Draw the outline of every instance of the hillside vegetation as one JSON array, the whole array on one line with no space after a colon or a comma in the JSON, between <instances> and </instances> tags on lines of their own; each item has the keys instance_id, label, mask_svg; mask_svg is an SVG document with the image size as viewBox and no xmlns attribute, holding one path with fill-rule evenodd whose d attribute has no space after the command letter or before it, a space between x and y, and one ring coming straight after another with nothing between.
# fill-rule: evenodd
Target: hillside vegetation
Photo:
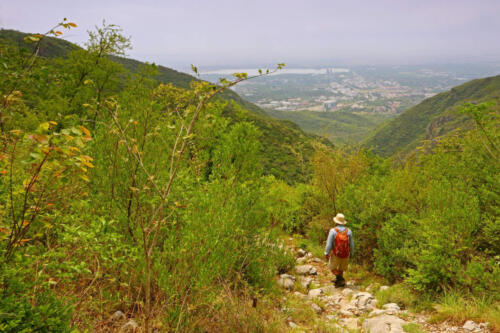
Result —
<instances>
[{"instance_id":1,"label":"hillside vegetation","mask_svg":"<svg viewBox=\"0 0 500 333\"><path fill-rule=\"evenodd\" d=\"M227 102L223 109L223 115L236 122L241 121L251 122L265 134L261 137L264 160L264 173L274 175L291 183L298 181L303 181L309 178L311 171L307 163L313 151L314 142L320 141L324 144L331 144L326 140L322 140L318 137L305 133L296 125L290 122L277 120L268 116L264 111L257 106L243 99L232 90L228 89L220 93L220 100ZM55 63L61 62L61 58L70 58L75 54L85 52L82 48L62 39L47 37L40 42L39 49L39 56L51 59L56 59ZM145 63L124 57L123 54L109 54L105 56L115 64L120 66L115 69L119 73L114 89L120 89L130 75L140 73ZM155 66L155 80L161 83L170 83L179 88L189 89L192 81L201 81L190 75L162 66ZM0 40L7 41L22 49L32 50L33 45L23 40L28 34L12 30L0 30Z\"/></svg>"},{"instance_id":2,"label":"hillside vegetation","mask_svg":"<svg viewBox=\"0 0 500 333\"><path fill-rule=\"evenodd\" d=\"M283 332L290 329L291 314L318 331L338 331L333 325L320 325L327 320L334 323L339 317L327 318L322 301L295 294L287 299L277 282L298 263L289 248L297 245L321 257L333 216L344 213L355 238L355 251L346 278L375 279L395 284L378 297L412 311L427 310L436 324L444 320L461 326L468 319L489 322L493 330L500 330L500 223L500 134L498 105L494 101L456 106L470 120L462 130L440 137L399 163L363 149L339 149L313 141L296 127L260 115L221 95L224 90L249 78L244 72L218 86L194 79L187 88L157 81L159 66L144 64L132 72L112 59L122 57L131 44L118 27L106 24L90 32L86 48L74 48L64 57L39 57L39 47L47 36L56 37L77 26L66 19L45 35L25 35L29 49L9 40L0 40L0 290L0 332ZM291 281L290 291L307 292L307 286ZM322 259L310 258L319 268ZM331 278L322 272L322 283Z\"/></svg>"},{"instance_id":3,"label":"hillside vegetation","mask_svg":"<svg viewBox=\"0 0 500 333\"><path fill-rule=\"evenodd\" d=\"M300 126L300 128L306 132L325 137L331 141L335 145L358 144L366 135L380 124L390 119L390 116L373 114L374 115L366 115L356 114L349 112L325 112L303 111L287 111L265 110L268 114L276 118L292 121Z\"/></svg>"},{"instance_id":4,"label":"hillside vegetation","mask_svg":"<svg viewBox=\"0 0 500 333\"><path fill-rule=\"evenodd\" d=\"M459 112L461 106L467 102L477 103L491 100L500 101L500 75L481 79L474 80L427 99L406 111L396 118L382 125L363 143L365 147L372 148L375 153L385 156L390 156L399 151L408 152L420 145L421 141L425 139L431 139L445 134L461 126L467 126L467 117Z\"/></svg>"}]
</instances>

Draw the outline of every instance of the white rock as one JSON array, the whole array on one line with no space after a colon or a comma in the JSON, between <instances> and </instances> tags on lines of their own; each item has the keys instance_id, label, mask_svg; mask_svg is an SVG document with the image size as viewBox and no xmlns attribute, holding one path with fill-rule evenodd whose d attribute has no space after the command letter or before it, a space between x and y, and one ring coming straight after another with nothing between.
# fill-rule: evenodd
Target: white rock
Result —
<instances>
[{"instance_id":1,"label":"white rock","mask_svg":"<svg viewBox=\"0 0 500 333\"><path fill-rule=\"evenodd\" d=\"M335 320L338 318L334 315L326 315L326 319L330 321Z\"/></svg>"},{"instance_id":2,"label":"white rock","mask_svg":"<svg viewBox=\"0 0 500 333\"><path fill-rule=\"evenodd\" d=\"M473 331L479 328L479 327L474 321L470 320L469 320L467 321L466 321L462 328L469 331Z\"/></svg>"},{"instance_id":3,"label":"white rock","mask_svg":"<svg viewBox=\"0 0 500 333\"><path fill-rule=\"evenodd\" d=\"M385 286L381 286L379 289L380 291L384 291L389 289L391 287L387 286L383 285Z\"/></svg>"},{"instance_id":4,"label":"white rock","mask_svg":"<svg viewBox=\"0 0 500 333\"><path fill-rule=\"evenodd\" d=\"M309 290L308 297L310 298L314 298L318 297L323 294L323 290L319 288L315 289L313 289Z\"/></svg>"},{"instance_id":5,"label":"white rock","mask_svg":"<svg viewBox=\"0 0 500 333\"><path fill-rule=\"evenodd\" d=\"M328 303L335 303L337 298L338 297L332 296L321 296L320 298L323 302Z\"/></svg>"},{"instance_id":6,"label":"white rock","mask_svg":"<svg viewBox=\"0 0 500 333\"><path fill-rule=\"evenodd\" d=\"M288 290L289 290L293 289L294 285L294 281L292 279L288 278L281 278L281 276L278 280L278 285L279 285L284 288Z\"/></svg>"},{"instance_id":7,"label":"white rock","mask_svg":"<svg viewBox=\"0 0 500 333\"><path fill-rule=\"evenodd\" d=\"M387 314L394 315L398 315L396 314L400 313L405 311L401 311L398 306L396 307L389 307L384 310ZM408 311L406 310L405 310L406 312Z\"/></svg>"},{"instance_id":8,"label":"white rock","mask_svg":"<svg viewBox=\"0 0 500 333\"><path fill-rule=\"evenodd\" d=\"M349 288L346 288L342 290L342 294L347 297L348 296L353 294L354 292L353 290Z\"/></svg>"},{"instance_id":9,"label":"white rock","mask_svg":"<svg viewBox=\"0 0 500 333\"><path fill-rule=\"evenodd\" d=\"M119 321L126 318L124 313L121 311L119 310L115 312L111 317L111 322L112 320L114 322Z\"/></svg>"},{"instance_id":10,"label":"white rock","mask_svg":"<svg viewBox=\"0 0 500 333\"><path fill-rule=\"evenodd\" d=\"M304 294L297 291L293 293L295 294L294 295L303 299L307 298L307 295Z\"/></svg>"},{"instance_id":11,"label":"white rock","mask_svg":"<svg viewBox=\"0 0 500 333\"><path fill-rule=\"evenodd\" d=\"M346 317L350 317L355 316L353 315L355 314L350 311L344 310L340 310L339 313L341 316Z\"/></svg>"},{"instance_id":12,"label":"white rock","mask_svg":"<svg viewBox=\"0 0 500 333\"><path fill-rule=\"evenodd\" d=\"M312 282L312 278L306 277L305 277L300 280L301 284L304 287L302 288L308 289L310 286Z\"/></svg>"},{"instance_id":13,"label":"white rock","mask_svg":"<svg viewBox=\"0 0 500 333\"><path fill-rule=\"evenodd\" d=\"M297 258L296 262L298 263L296 264L304 264L307 260L307 258L305 257L300 257L302 258Z\"/></svg>"},{"instance_id":14,"label":"white rock","mask_svg":"<svg viewBox=\"0 0 500 333\"><path fill-rule=\"evenodd\" d=\"M299 265L301 266L296 266L295 269L298 275L315 275L317 274L317 270L314 266L310 265Z\"/></svg>"},{"instance_id":15,"label":"white rock","mask_svg":"<svg viewBox=\"0 0 500 333\"><path fill-rule=\"evenodd\" d=\"M313 303L312 302L311 307L317 314L321 314L323 310L322 309L320 306L315 303Z\"/></svg>"},{"instance_id":16,"label":"white rock","mask_svg":"<svg viewBox=\"0 0 500 333\"><path fill-rule=\"evenodd\" d=\"M395 316L389 315L383 315L366 319L363 323L363 328L365 332L370 333L388 333L386 332L395 333L404 333L402 326L407 322Z\"/></svg>"},{"instance_id":17,"label":"white rock","mask_svg":"<svg viewBox=\"0 0 500 333\"><path fill-rule=\"evenodd\" d=\"M375 309L377 307L378 301L378 300L374 298L372 299L368 302L366 306L367 306L367 308L371 309Z\"/></svg>"},{"instance_id":18,"label":"white rock","mask_svg":"<svg viewBox=\"0 0 500 333\"><path fill-rule=\"evenodd\" d=\"M400 307L395 303L388 303L384 305L383 306L382 308L386 310L399 312L400 311L401 311Z\"/></svg>"},{"instance_id":19,"label":"white rock","mask_svg":"<svg viewBox=\"0 0 500 333\"><path fill-rule=\"evenodd\" d=\"M294 329L299 328L299 325L295 324L294 322L290 321L288 324L290 328Z\"/></svg>"},{"instance_id":20,"label":"white rock","mask_svg":"<svg viewBox=\"0 0 500 333\"><path fill-rule=\"evenodd\" d=\"M339 320L339 322L340 324L349 330L357 330L359 321L358 318L343 318Z\"/></svg>"},{"instance_id":21,"label":"white rock","mask_svg":"<svg viewBox=\"0 0 500 333\"><path fill-rule=\"evenodd\" d=\"M373 310L376 306L377 302L373 295L367 292L360 292L356 294L355 293L354 298L351 302L348 310L355 313L357 312L350 309L354 308L360 311L361 312L365 312Z\"/></svg>"},{"instance_id":22,"label":"white rock","mask_svg":"<svg viewBox=\"0 0 500 333\"><path fill-rule=\"evenodd\" d=\"M485 323L480 323L479 326L479 328L483 329L487 329L489 326L489 322L483 322Z\"/></svg>"},{"instance_id":23,"label":"white rock","mask_svg":"<svg viewBox=\"0 0 500 333\"><path fill-rule=\"evenodd\" d=\"M298 257L304 257L307 253L305 250L301 249L300 248L297 252Z\"/></svg>"},{"instance_id":24,"label":"white rock","mask_svg":"<svg viewBox=\"0 0 500 333\"><path fill-rule=\"evenodd\" d=\"M322 260L318 258L313 258L312 261L318 263L322 262Z\"/></svg>"},{"instance_id":25,"label":"white rock","mask_svg":"<svg viewBox=\"0 0 500 333\"><path fill-rule=\"evenodd\" d=\"M372 311L371 311L368 316L371 317L377 316L381 315L386 314L387 311L386 310L376 309Z\"/></svg>"},{"instance_id":26,"label":"white rock","mask_svg":"<svg viewBox=\"0 0 500 333\"><path fill-rule=\"evenodd\" d=\"M280 278L285 278L290 279L294 281L296 280L296 277L292 275L286 274L282 274L281 273Z\"/></svg>"},{"instance_id":27,"label":"white rock","mask_svg":"<svg viewBox=\"0 0 500 333\"><path fill-rule=\"evenodd\" d=\"M137 323L134 319L130 319L129 321L122 326L122 331L127 332L135 332L137 331L139 327Z\"/></svg>"},{"instance_id":28,"label":"white rock","mask_svg":"<svg viewBox=\"0 0 500 333\"><path fill-rule=\"evenodd\" d=\"M321 288L325 294L331 294L335 293L336 289L335 286L331 285L326 285L328 286L325 286Z\"/></svg>"},{"instance_id":29,"label":"white rock","mask_svg":"<svg viewBox=\"0 0 500 333\"><path fill-rule=\"evenodd\" d=\"M307 253L306 257L309 258L313 257L312 253L308 252L310 253Z\"/></svg>"}]
</instances>

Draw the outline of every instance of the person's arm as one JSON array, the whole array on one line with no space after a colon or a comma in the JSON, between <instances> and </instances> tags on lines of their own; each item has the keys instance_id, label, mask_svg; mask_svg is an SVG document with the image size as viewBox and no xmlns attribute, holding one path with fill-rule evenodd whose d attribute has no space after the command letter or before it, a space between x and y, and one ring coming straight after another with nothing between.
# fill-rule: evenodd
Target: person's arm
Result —
<instances>
[{"instance_id":1,"label":"person's arm","mask_svg":"<svg viewBox=\"0 0 500 333\"><path fill-rule=\"evenodd\" d=\"M350 256L352 258L354 254L354 243L352 231L349 229L348 237L349 237Z\"/></svg>"},{"instance_id":2,"label":"person's arm","mask_svg":"<svg viewBox=\"0 0 500 333\"><path fill-rule=\"evenodd\" d=\"M336 236L336 233L334 228L332 228L329 233L329 235L326 243L325 252L325 256L327 259L327 260L329 259L329 255L333 248L333 242Z\"/></svg>"}]
</instances>

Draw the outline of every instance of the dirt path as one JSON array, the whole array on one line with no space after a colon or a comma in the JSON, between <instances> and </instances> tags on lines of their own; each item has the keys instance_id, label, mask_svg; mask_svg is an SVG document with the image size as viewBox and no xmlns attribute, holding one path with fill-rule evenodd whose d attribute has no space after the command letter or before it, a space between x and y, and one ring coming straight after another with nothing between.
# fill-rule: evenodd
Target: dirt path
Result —
<instances>
[{"instance_id":1,"label":"dirt path","mask_svg":"<svg viewBox=\"0 0 500 333\"><path fill-rule=\"evenodd\" d=\"M379 305L374 295L358 286L352 281L348 281L345 288L335 288L333 282L334 276L328 269L325 261L312 256L312 254L296 248L289 248L297 255L297 266L292 274L281 274L278 278L278 283L287 290L283 310L287 315L287 324L291 332L359 332L382 333L389 332L393 333L446 332L489 332L485 324L467 323L462 327L453 326L445 323L431 325L427 322L428 318L423 314L413 314L394 303ZM380 288L389 288L387 285Z\"/></svg>"}]
</instances>

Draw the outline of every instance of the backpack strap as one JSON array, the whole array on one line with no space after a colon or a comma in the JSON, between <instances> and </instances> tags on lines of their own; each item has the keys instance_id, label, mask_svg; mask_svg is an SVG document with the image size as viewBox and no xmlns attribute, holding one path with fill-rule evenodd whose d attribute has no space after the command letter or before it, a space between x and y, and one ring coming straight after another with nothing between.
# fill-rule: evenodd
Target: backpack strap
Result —
<instances>
[{"instance_id":1,"label":"backpack strap","mask_svg":"<svg viewBox=\"0 0 500 333\"><path fill-rule=\"evenodd\" d=\"M348 233L349 230L346 226L344 231L340 231L337 227L333 228L335 229L337 233Z\"/></svg>"}]
</instances>

